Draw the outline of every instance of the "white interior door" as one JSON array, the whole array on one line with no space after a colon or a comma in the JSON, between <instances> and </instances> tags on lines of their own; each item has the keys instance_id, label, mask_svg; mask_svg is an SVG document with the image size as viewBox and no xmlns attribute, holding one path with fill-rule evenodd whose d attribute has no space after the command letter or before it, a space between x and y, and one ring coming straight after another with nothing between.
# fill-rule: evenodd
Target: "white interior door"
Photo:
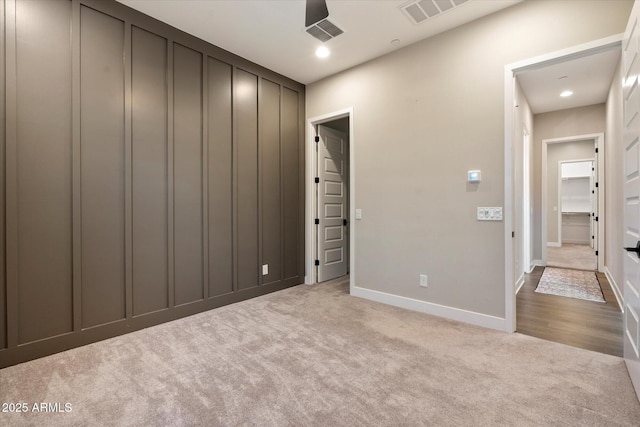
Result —
<instances>
[{"instance_id":1,"label":"white interior door","mask_svg":"<svg viewBox=\"0 0 640 427\"><path fill-rule=\"evenodd\" d=\"M624 312L623 326L624 330L624 358L637 394L640 395L640 251L640 203L640 88L638 90L640 66L638 23L640 15L640 5L635 1L623 42L623 73L624 159L624 247L631 249L636 248L637 252L624 252L624 282L623 286Z\"/></svg>"},{"instance_id":2,"label":"white interior door","mask_svg":"<svg viewBox=\"0 0 640 427\"><path fill-rule=\"evenodd\" d=\"M318 176L317 184L318 204L317 220L318 262L318 282L322 282L346 275L348 263L348 221L348 190L348 165L347 156L348 142L346 134L319 124L318 133L320 139L318 143L318 162L317 166Z\"/></svg>"}]
</instances>

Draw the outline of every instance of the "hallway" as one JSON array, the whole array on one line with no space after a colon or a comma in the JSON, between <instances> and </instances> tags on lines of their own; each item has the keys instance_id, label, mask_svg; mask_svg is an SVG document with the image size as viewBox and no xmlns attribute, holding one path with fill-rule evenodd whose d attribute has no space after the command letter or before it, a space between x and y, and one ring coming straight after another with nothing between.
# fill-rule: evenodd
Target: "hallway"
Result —
<instances>
[{"instance_id":1,"label":"hallway","mask_svg":"<svg viewBox=\"0 0 640 427\"><path fill-rule=\"evenodd\" d=\"M517 332L527 335L572 346L621 357L623 353L622 314L614 294L604 274L596 272L597 277L607 304L534 292L545 267L536 267L531 273L525 275L525 282L517 295Z\"/></svg>"},{"instance_id":2,"label":"hallway","mask_svg":"<svg viewBox=\"0 0 640 427\"><path fill-rule=\"evenodd\" d=\"M561 247L547 247L547 266L577 269L582 270L597 270L597 258L594 250L589 245L573 244L564 243Z\"/></svg>"}]
</instances>

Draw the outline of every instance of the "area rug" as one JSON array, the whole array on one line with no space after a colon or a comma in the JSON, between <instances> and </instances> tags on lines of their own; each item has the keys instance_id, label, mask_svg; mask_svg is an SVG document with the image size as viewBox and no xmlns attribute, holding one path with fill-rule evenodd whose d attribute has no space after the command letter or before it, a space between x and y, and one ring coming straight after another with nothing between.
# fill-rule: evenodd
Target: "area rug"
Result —
<instances>
[{"instance_id":1,"label":"area rug","mask_svg":"<svg viewBox=\"0 0 640 427\"><path fill-rule=\"evenodd\" d=\"M591 271L584 271L558 268L546 267L543 273L535 292L567 297L598 302L605 303L601 288L598 281L595 273Z\"/></svg>"}]
</instances>

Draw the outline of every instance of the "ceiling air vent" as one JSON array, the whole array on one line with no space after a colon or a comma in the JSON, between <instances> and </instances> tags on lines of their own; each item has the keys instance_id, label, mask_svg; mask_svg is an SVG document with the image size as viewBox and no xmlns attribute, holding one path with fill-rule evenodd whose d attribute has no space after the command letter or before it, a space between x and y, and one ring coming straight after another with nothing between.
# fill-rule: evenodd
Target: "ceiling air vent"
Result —
<instances>
[{"instance_id":1,"label":"ceiling air vent","mask_svg":"<svg viewBox=\"0 0 640 427\"><path fill-rule=\"evenodd\" d=\"M470 0L414 0L405 4L400 7L414 23L421 23L442 13L455 8L469 1Z\"/></svg>"},{"instance_id":2,"label":"ceiling air vent","mask_svg":"<svg viewBox=\"0 0 640 427\"><path fill-rule=\"evenodd\" d=\"M343 31L334 24L327 19L324 19L315 24L307 29L306 31L311 35L320 41L325 42L343 33Z\"/></svg>"}]
</instances>

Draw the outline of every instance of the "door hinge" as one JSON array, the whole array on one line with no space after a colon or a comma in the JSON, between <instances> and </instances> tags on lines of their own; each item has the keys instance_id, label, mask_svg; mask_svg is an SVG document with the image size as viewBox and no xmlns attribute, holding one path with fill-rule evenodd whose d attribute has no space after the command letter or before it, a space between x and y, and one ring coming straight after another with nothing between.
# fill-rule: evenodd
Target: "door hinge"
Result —
<instances>
[{"instance_id":1,"label":"door hinge","mask_svg":"<svg viewBox=\"0 0 640 427\"><path fill-rule=\"evenodd\" d=\"M597 147L596 149L595 147L595 153L598 153L599 152Z\"/></svg>"},{"instance_id":2,"label":"door hinge","mask_svg":"<svg viewBox=\"0 0 640 427\"><path fill-rule=\"evenodd\" d=\"M319 177L315 177L315 182L317 185L320 181L320 178Z\"/></svg>"},{"instance_id":3,"label":"door hinge","mask_svg":"<svg viewBox=\"0 0 640 427\"><path fill-rule=\"evenodd\" d=\"M596 257L597 256L599 255L599 251L596 250L595 253Z\"/></svg>"},{"instance_id":4,"label":"door hinge","mask_svg":"<svg viewBox=\"0 0 640 427\"><path fill-rule=\"evenodd\" d=\"M320 221L317 217L315 220L315 224L318 225L320 224Z\"/></svg>"},{"instance_id":5,"label":"door hinge","mask_svg":"<svg viewBox=\"0 0 640 427\"><path fill-rule=\"evenodd\" d=\"M592 240L596 237L592 235Z\"/></svg>"},{"instance_id":6,"label":"door hinge","mask_svg":"<svg viewBox=\"0 0 640 427\"><path fill-rule=\"evenodd\" d=\"M598 217L595 217L595 221L598 222Z\"/></svg>"},{"instance_id":7,"label":"door hinge","mask_svg":"<svg viewBox=\"0 0 640 427\"><path fill-rule=\"evenodd\" d=\"M598 182L596 182L595 185L596 188L600 187L599 186Z\"/></svg>"},{"instance_id":8,"label":"door hinge","mask_svg":"<svg viewBox=\"0 0 640 427\"><path fill-rule=\"evenodd\" d=\"M320 265L320 261L316 259L315 262L315 266L319 266Z\"/></svg>"},{"instance_id":9,"label":"door hinge","mask_svg":"<svg viewBox=\"0 0 640 427\"><path fill-rule=\"evenodd\" d=\"M512 238L515 238L515 231L512 231Z\"/></svg>"},{"instance_id":10,"label":"door hinge","mask_svg":"<svg viewBox=\"0 0 640 427\"><path fill-rule=\"evenodd\" d=\"M318 143L320 139L319 136L315 136L315 139L314 139L316 143Z\"/></svg>"}]
</instances>

